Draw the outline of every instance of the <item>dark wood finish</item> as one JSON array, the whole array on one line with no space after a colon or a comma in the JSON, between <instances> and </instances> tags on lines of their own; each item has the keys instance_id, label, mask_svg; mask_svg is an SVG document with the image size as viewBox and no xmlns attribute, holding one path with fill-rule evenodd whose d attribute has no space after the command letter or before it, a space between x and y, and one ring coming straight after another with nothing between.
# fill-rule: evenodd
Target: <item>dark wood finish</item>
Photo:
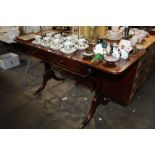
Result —
<instances>
[{"instance_id":1,"label":"dark wood finish","mask_svg":"<svg viewBox=\"0 0 155 155\"><path fill-rule=\"evenodd\" d=\"M95 76L97 80L94 81L94 85L95 95L93 97L90 109L83 122L82 123L80 128L82 129L83 128L87 125L93 116L95 112L97 107L100 103L101 95L103 96L101 97L105 99L105 96L104 95L101 90L102 90L102 86L100 82L101 80L102 82L102 75L97 73L96 72ZM107 100L102 100L102 105L104 101L104 104L106 104L106 102L110 101L106 99Z\"/></svg>"},{"instance_id":2,"label":"dark wood finish","mask_svg":"<svg viewBox=\"0 0 155 155\"><path fill-rule=\"evenodd\" d=\"M45 74L44 72L43 79L41 87L38 88L34 93L34 95L37 95L38 94L45 88L48 81L49 80L53 78L54 79L58 81L64 81L64 78L57 77L54 71L53 70L53 69L49 63L45 62L44 61Z\"/></svg>"},{"instance_id":3,"label":"dark wood finish","mask_svg":"<svg viewBox=\"0 0 155 155\"><path fill-rule=\"evenodd\" d=\"M65 59L65 61L75 62L75 64L74 65L70 64L71 65L70 69L75 67L77 64L82 65L83 63L83 67L85 68L87 67L103 71L104 72L112 74L120 74L126 70L129 67L141 58L145 53L145 51L134 53L131 55L130 56L128 60L124 61L120 61L116 62L114 66L112 67L108 65L107 64L106 62L95 64L91 63L91 61L86 59L82 59L81 56L82 51L77 51L76 53L68 55L63 53L59 51L50 50L49 48L41 46L35 45L34 44L30 42L26 42L16 39L16 41L30 48L28 49L31 49L31 52L28 54L35 54L35 53L36 52L38 52L35 56L37 55L40 56L40 54L48 61L52 63L55 61L50 60L53 58L58 57L58 59ZM32 47L35 51L34 53L33 51L32 53ZM54 63L60 64L62 64L58 62L56 62ZM83 68L79 68L82 69L84 69ZM50 55L50 58L49 57Z\"/></svg>"},{"instance_id":4,"label":"dark wood finish","mask_svg":"<svg viewBox=\"0 0 155 155\"><path fill-rule=\"evenodd\" d=\"M54 64L71 73L76 77L76 83L81 84L90 88L90 89L96 91L88 114L82 124L81 128L84 128L88 123L92 117L99 103L100 95L103 91L104 95L112 98L124 104L129 104L134 94L144 80L147 76L150 71L146 71L145 74L141 71L147 69L146 61L149 67L153 65L155 54L154 49L155 49L154 45L155 37L151 37L146 40L144 46L146 50L141 51L132 53L127 60L121 60L117 62L112 65L106 64L108 63L104 61L96 64L91 63L91 61L87 59L82 59L81 56L82 51L78 51L73 54L68 55L61 52L49 49L49 48L38 45L34 45L31 41L28 42L20 40L16 37L16 41L25 47L26 53L41 59L45 65L45 72L43 80L42 85L35 93L36 94L45 88L46 84L49 79L53 78L57 80L63 80L56 77L54 71L51 69L50 64ZM152 61L148 64L148 59ZM151 59L152 54L154 57ZM139 80L142 78L143 76L143 80ZM107 102L110 100L106 100Z\"/></svg>"},{"instance_id":5,"label":"dark wood finish","mask_svg":"<svg viewBox=\"0 0 155 155\"><path fill-rule=\"evenodd\" d=\"M150 36L151 35L155 35L155 31L149 31Z\"/></svg>"},{"instance_id":6,"label":"dark wood finish","mask_svg":"<svg viewBox=\"0 0 155 155\"><path fill-rule=\"evenodd\" d=\"M64 54L59 51L55 51L50 49L46 47L35 45L34 44L30 42L26 42L16 39L17 41L26 47L27 54L29 54L41 59L46 62L48 62L56 65L64 69L65 70L70 72L77 76L76 79L77 83L84 85L89 88L94 90L95 88L94 84L97 79L94 75L96 71L103 76L100 82L102 86L102 91L107 95L118 101L126 104L130 103L131 100L133 95L140 85L140 81L139 84L135 84L136 82L135 77L138 73L137 72L140 62L145 64L147 63L144 63L143 59L148 59L150 60L150 58L147 58L147 54L150 53L150 57L155 53L155 52L150 52L151 47L152 48L154 49L153 45L152 45L155 39L155 37L151 37L150 41L149 39L145 41L146 47L145 45L146 50L145 50L138 52L133 53L130 55L128 60L121 60L115 63L113 66L109 65L104 61L100 63L96 64L91 63L90 60L81 58L81 52L83 51L77 51L76 53L68 55ZM153 61L155 59L151 59ZM134 86L132 85L136 85L136 87Z\"/></svg>"}]
</instances>

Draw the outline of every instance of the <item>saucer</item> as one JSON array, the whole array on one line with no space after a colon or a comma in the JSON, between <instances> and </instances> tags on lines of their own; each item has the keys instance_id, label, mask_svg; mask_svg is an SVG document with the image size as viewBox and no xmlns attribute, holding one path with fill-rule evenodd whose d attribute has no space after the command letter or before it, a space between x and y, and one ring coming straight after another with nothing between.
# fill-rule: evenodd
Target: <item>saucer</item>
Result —
<instances>
[{"instance_id":1,"label":"saucer","mask_svg":"<svg viewBox=\"0 0 155 155\"><path fill-rule=\"evenodd\" d=\"M89 53L84 51L84 52L81 53L81 57L84 58L91 58L92 60L92 57L96 54L92 52L90 53L89 51Z\"/></svg>"},{"instance_id":2,"label":"saucer","mask_svg":"<svg viewBox=\"0 0 155 155\"><path fill-rule=\"evenodd\" d=\"M50 48L54 50L59 50L63 47L62 46L56 47L51 45Z\"/></svg>"},{"instance_id":3,"label":"saucer","mask_svg":"<svg viewBox=\"0 0 155 155\"><path fill-rule=\"evenodd\" d=\"M72 50L67 51L63 48L61 48L60 51L65 54L71 54L73 53L78 49L74 48L70 49Z\"/></svg>"},{"instance_id":4,"label":"saucer","mask_svg":"<svg viewBox=\"0 0 155 155\"><path fill-rule=\"evenodd\" d=\"M90 46L87 44L83 47L79 47L81 46L77 45L77 49L82 50L84 50L88 48Z\"/></svg>"},{"instance_id":5,"label":"saucer","mask_svg":"<svg viewBox=\"0 0 155 155\"><path fill-rule=\"evenodd\" d=\"M49 45L44 43L39 44L45 47L49 47Z\"/></svg>"},{"instance_id":6,"label":"saucer","mask_svg":"<svg viewBox=\"0 0 155 155\"><path fill-rule=\"evenodd\" d=\"M89 56L94 56L96 54L92 52L91 53L85 52L83 52L83 55L86 56L91 57Z\"/></svg>"},{"instance_id":7,"label":"saucer","mask_svg":"<svg viewBox=\"0 0 155 155\"><path fill-rule=\"evenodd\" d=\"M107 56L103 58L105 59L103 60L105 60L109 63L113 63L119 60L119 59L112 56Z\"/></svg>"}]
</instances>

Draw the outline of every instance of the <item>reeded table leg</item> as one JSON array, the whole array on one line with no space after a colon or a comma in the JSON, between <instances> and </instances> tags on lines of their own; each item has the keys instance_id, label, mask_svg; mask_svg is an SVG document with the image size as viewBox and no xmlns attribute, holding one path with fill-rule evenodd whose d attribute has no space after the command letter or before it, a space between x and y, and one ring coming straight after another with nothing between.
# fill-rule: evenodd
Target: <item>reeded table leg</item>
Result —
<instances>
[{"instance_id":1,"label":"reeded table leg","mask_svg":"<svg viewBox=\"0 0 155 155\"><path fill-rule=\"evenodd\" d=\"M65 79L63 78L57 77L50 64L46 62L44 62L45 72L43 76L43 81L41 87L38 88L34 93L34 95L37 95L38 94L45 88L48 81L49 80L53 78L54 79L58 81L61 81Z\"/></svg>"},{"instance_id":2,"label":"reeded table leg","mask_svg":"<svg viewBox=\"0 0 155 155\"><path fill-rule=\"evenodd\" d=\"M89 112L85 118L80 128L83 129L89 122L93 116L95 112L97 107L99 104L98 100L98 96L96 95L94 95L91 105Z\"/></svg>"},{"instance_id":3,"label":"reeded table leg","mask_svg":"<svg viewBox=\"0 0 155 155\"><path fill-rule=\"evenodd\" d=\"M82 123L80 129L86 128L85 127L89 122L93 116L98 106L98 105L103 104L101 105L106 105L110 102L110 98L108 97L106 97L102 94L97 94L99 95L95 94L92 100L91 106L89 112Z\"/></svg>"},{"instance_id":4,"label":"reeded table leg","mask_svg":"<svg viewBox=\"0 0 155 155\"><path fill-rule=\"evenodd\" d=\"M87 115L82 123L80 128L82 129L85 128L85 127L89 122L93 116L95 112L97 107L98 107L99 104L103 104L104 105L109 103L110 99L105 97L102 93L102 85L101 80L102 82L101 78L102 80L102 75L99 73L97 73L96 76L96 80L94 81L95 89L95 94L92 100L91 106L89 111ZM105 99L101 102L100 102L102 97L102 99Z\"/></svg>"}]
</instances>

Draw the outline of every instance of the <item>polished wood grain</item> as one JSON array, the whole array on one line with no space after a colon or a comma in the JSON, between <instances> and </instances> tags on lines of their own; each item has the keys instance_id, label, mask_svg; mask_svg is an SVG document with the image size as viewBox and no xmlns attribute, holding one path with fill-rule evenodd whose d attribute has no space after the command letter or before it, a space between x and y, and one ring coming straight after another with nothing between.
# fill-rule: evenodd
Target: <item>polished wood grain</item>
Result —
<instances>
[{"instance_id":1,"label":"polished wood grain","mask_svg":"<svg viewBox=\"0 0 155 155\"><path fill-rule=\"evenodd\" d=\"M147 76L137 70L144 70L148 67L145 65L139 65L144 62L143 60L147 61L151 60L150 66L153 64L154 60L151 56L155 57L154 47L155 41L155 36L148 36L143 43L144 50L131 53L126 61L121 59L112 65L109 65L107 62L103 61L95 64L90 61L92 60L87 59L83 59L81 56L82 51L79 50L72 54L67 55L57 50L53 50L49 48L34 44L30 41L23 41L17 37L16 40L18 43L25 47L26 54L34 56L41 59L45 64L45 70L50 64L54 64L71 73L75 76L76 83L83 85L95 91L95 94L91 104L90 109L83 122L81 128L84 128L88 124L92 117L99 103L99 97L101 93L103 93L102 97L107 96L121 103L126 104L131 103L131 99L141 83L139 78ZM49 79L54 78L54 73L51 67L50 71L46 71L44 75L42 85L36 92L37 93L44 89ZM148 74L148 72L145 73Z\"/></svg>"},{"instance_id":2,"label":"polished wood grain","mask_svg":"<svg viewBox=\"0 0 155 155\"><path fill-rule=\"evenodd\" d=\"M133 64L139 60L147 51L148 50L144 50L137 52L133 53L129 56L128 60L120 60L117 62L112 66L108 65L105 61L97 63L98 64L94 64L89 60L84 60L81 56L82 51L78 51L73 54L69 54L69 55L63 53L59 51L55 51L46 47L41 46L37 45L34 45L31 41L29 42L25 42L18 39L18 37L17 36L16 41L32 48L32 47L37 49L41 49L42 51L47 53L43 53L48 57L50 55L59 55L59 59L62 58L64 58L66 60L75 60L73 61L80 63L78 64L83 64L91 68L94 68L102 71L105 72L112 74L121 74L123 72ZM143 44L144 48L147 49L155 40L155 36L149 36L151 37L146 38ZM50 61L49 59L48 61Z\"/></svg>"}]
</instances>

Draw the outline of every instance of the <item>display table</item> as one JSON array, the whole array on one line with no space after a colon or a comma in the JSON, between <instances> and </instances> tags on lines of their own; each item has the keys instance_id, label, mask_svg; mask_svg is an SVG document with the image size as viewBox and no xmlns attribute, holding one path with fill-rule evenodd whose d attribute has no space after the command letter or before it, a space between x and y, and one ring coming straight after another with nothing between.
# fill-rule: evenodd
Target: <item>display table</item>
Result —
<instances>
[{"instance_id":1,"label":"display table","mask_svg":"<svg viewBox=\"0 0 155 155\"><path fill-rule=\"evenodd\" d=\"M65 80L56 76L50 64L58 65L57 66L73 74L75 78L77 84L81 84L95 91L95 94L88 114L81 127L82 129L89 122L93 115L98 105L100 100L106 96L105 100L101 101L106 103L110 100L106 97L109 97L121 103L125 104L129 104L132 98L136 91L142 83L146 78L153 65L155 58L155 36L150 36L144 41L143 45L145 49L137 52L133 52L129 57L128 60L120 60L113 65L109 65L105 61L95 64L91 63L91 61L87 59L82 59L81 56L82 51L76 51L75 53L67 55L62 53L63 52L53 50L49 48L34 44L30 41L24 41L17 37L16 40L18 43L25 47L26 54L34 56L41 59L44 63L45 68L45 72L43 76L43 81L41 87L34 93L35 95L44 89L46 85L48 80L52 78L58 80Z\"/></svg>"}]
</instances>

